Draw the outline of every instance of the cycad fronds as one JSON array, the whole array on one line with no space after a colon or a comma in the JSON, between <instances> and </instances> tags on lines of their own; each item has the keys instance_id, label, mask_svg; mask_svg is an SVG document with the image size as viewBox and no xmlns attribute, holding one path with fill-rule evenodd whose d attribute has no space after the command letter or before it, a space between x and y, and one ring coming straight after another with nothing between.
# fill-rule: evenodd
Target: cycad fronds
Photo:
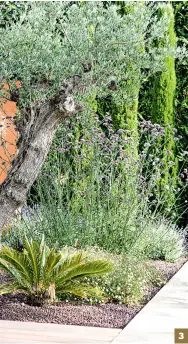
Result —
<instances>
[{"instance_id":1,"label":"cycad fronds","mask_svg":"<svg viewBox=\"0 0 188 344\"><path fill-rule=\"evenodd\" d=\"M14 283L7 283L0 286L0 295L19 291L25 293L32 304L40 306L47 302L54 302L57 296L67 293L72 293L78 296L85 297L96 295L99 297L103 293L98 289L83 283L84 277L106 273L112 271L112 266L110 262L102 260L95 260L91 259L83 252L77 252L71 255L66 255L61 252L57 253L46 245L43 238L40 243L25 238L23 253L4 245L0 252L0 268L7 272L11 277Z\"/></svg>"}]
</instances>

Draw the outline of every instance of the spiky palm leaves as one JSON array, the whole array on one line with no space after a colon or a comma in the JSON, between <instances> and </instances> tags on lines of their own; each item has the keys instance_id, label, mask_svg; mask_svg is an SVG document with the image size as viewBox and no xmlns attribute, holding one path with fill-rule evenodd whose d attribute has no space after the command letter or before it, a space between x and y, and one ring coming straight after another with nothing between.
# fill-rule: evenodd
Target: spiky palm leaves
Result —
<instances>
[{"instance_id":1,"label":"spiky palm leaves","mask_svg":"<svg viewBox=\"0 0 188 344\"><path fill-rule=\"evenodd\" d=\"M99 297L102 293L99 288L95 288L83 282L84 277L106 273L112 271L112 265L107 261L89 259L84 252L80 252L69 255L60 252L57 253L46 245L43 238L40 244L35 241L29 241L26 237L25 240L23 253L7 246L3 246L0 252L0 269L2 269L10 275L12 279L12 283L6 283L0 286L0 295L7 293L13 293L19 291L26 294L30 303L34 305L42 306L46 303L54 302L56 298L65 293L72 293L78 296L84 297L97 295Z\"/></svg>"}]
</instances>

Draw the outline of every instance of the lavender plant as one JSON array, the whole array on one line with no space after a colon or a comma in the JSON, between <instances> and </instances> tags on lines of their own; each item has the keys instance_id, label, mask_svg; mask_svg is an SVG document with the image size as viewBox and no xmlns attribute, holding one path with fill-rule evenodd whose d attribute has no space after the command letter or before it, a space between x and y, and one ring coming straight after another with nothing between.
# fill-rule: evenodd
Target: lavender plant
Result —
<instances>
[{"instance_id":1,"label":"lavender plant","mask_svg":"<svg viewBox=\"0 0 188 344\"><path fill-rule=\"evenodd\" d=\"M176 203L162 213L165 200L160 192L161 187L160 183L163 163L157 143L164 134L164 128L146 121L140 122L140 135L139 139L140 153L136 158L131 152L134 148L134 141L132 131L125 129L113 130L110 113L102 121L96 113L92 118L76 116L75 121L67 121L65 126L60 129L54 141L51 153L35 185L36 191L36 198L32 193L31 204L31 209L28 214L22 214L19 224L19 238L21 238L25 230L35 238L44 232L48 245L55 245L59 247L66 245L92 246L97 245L109 251L119 253L123 252L127 253L133 251L138 255L145 254L151 258L161 258L169 260L175 260L183 254L185 250L184 244L185 232L178 231L170 220L170 215L176 212ZM78 138L76 135L77 122L80 126ZM174 184L164 185L170 191ZM37 211L32 207L32 203L38 205ZM6 241L12 239L12 233ZM171 164L169 160L169 169Z\"/></svg>"}]
</instances>

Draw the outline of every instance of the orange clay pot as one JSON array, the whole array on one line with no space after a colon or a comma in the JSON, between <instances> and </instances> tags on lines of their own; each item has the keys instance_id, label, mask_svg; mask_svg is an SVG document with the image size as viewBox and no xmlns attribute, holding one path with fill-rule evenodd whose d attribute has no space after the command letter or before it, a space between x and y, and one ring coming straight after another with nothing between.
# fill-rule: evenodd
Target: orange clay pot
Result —
<instances>
[{"instance_id":1,"label":"orange clay pot","mask_svg":"<svg viewBox=\"0 0 188 344\"><path fill-rule=\"evenodd\" d=\"M17 133L14 123L13 125L14 120L14 116L15 116L17 112L16 103L12 101L6 99L0 98L0 184L6 179L8 171L10 170L11 164L11 163L13 159L17 153L17 149L16 144L18 137L18 131ZM3 88L3 90L7 90L7 95L9 95L9 91L8 93L9 88L7 84L5 84ZM17 88L21 86L19 80L16 84Z\"/></svg>"}]
</instances>

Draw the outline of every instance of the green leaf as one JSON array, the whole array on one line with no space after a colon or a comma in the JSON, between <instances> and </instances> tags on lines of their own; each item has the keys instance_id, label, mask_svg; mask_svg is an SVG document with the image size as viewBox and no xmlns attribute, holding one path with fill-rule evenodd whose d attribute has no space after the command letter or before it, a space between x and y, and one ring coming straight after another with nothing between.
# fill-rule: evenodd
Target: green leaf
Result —
<instances>
[{"instance_id":1,"label":"green leaf","mask_svg":"<svg viewBox=\"0 0 188 344\"><path fill-rule=\"evenodd\" d=\"M46 300L51 301L49 291L53 283L54 289L59 295L69 292L84 297L88 294L101 296L101 292L99 289L94 287L77 281L84 277L108 272L112 270L112 265L107 261L89 259L83 251L70 255L66 255L61 252L57 253L46 245L43 237L40 243L30 240L25 236L25 247L23 252L19 252L5 245L0 252L0 268L7 272L13 280L13 283L6 283L0 287L0 294L19 291L25 293L34 304L44 304Z\"/></svg>"}]
</instances>

